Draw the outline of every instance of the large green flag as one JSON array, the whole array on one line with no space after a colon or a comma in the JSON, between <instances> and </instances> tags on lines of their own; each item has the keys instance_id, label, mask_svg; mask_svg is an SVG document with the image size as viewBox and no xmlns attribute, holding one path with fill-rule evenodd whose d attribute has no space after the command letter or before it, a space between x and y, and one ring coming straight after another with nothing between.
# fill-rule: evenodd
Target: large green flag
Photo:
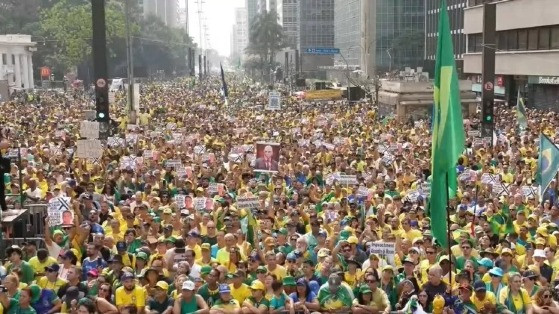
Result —
<instances>
[{"instance_id":1,"label":"large green flag","mask_svg":"<svg viewBox=\"0 0 559 314\"><path fill-rule=\"evenodd\" d=\"M549 184L555 177L559 169L559 150L555 144L546 136L544 134L540 134L540 142L538 164L538 169L536 179L541 187L541 193L543 194L549 185Z\"/></svg>"},{"instance_id":2,"label":"large green flag","mask_svg":"<svg viewBox=\"0 0 559 314\"><path fill-rule=\"evenodd\" d=\"M457 189L456 164L459 157L463 152L465 140L463 125L462 112L458 77L455 64L452 39L450 29L446 0L442 0L440 11L438 29L438 42L434 84L434 107L432 149L432 178L430 200L431 229L434 237L443 247L447 247L447 221L446 217L447 193L453 198Z\"/></svg>"}]
</instances>

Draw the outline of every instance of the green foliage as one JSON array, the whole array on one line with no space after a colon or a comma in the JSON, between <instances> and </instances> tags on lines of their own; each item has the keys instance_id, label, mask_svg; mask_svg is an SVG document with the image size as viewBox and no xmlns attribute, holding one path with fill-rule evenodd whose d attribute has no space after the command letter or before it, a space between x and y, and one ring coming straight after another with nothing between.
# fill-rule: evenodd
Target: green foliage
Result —
<instances>
[{"instance_id":1,"label":"green foliage","mask_svg":"<svg viewBox=\"0 0 559 314\"><path fill-rule=\"evenodd\" d=\"M41 15L41 28L43 33L48 35L49 39L56 40L56 49L51 57L57 60L59 64L67 70L74 66L79 64L91 55L92 22L91 15L91 5L88 1L80 4L72 5L72 0L61 0L49 9L43 11ZM113 41L122 39L125 35L125 18L122 6L114 1L109 1L106 7L105 16L108 46Z\"/></svg>"},{"instance_id":2,"label":"green foliage","mask_svg":"<svg viewBox=\"0 0 559 314\"><path fill-rule=\"evenodd\" d=\"M269 71L274 64L275 55L283 48L286 47L282 26L277 23L278 17L277 13L274 11L269 12L263 12L256 16L250 27L249 36L249 44L245 51L249 54L258 56L260 59L261 70L263 74L266 67Z\"/></svg>"}]
</instances>

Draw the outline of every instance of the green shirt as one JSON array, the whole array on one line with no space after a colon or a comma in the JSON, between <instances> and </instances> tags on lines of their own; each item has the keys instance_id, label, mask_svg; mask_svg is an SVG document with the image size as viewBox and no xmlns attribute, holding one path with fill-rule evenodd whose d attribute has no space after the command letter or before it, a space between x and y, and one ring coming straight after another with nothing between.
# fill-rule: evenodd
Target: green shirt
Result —
<instances>
[{"instance_id":1,"label":"green shirt","mask_svg":"<svg viewBox=\"0 0 559 314\"><path fill-rule=\"evenodd\" d=\"M21 308L19 304L19 301L12 298L13 299L10 299L8 314L37 314L35 310L35 309L30 306L27 308Z\"/></svg>"},{"instance_id":2,"label":"green shirt","mask_svg":"<svg viewBox=\"0 0 559 314\"><path fill-rule=\"evenodd\" d=\"M21 282L28 284L32 283L34 279L34 271L30 265L26 262L22 261L20 265L18 266L21 270L22 271L22 275ZM7 272L11 273L15 265L12 264L8 267Z\"/></svg>"},{"instance_id":3,"label":"green shirt","mask_svg":"<svg viewBox=\"0 0 559 314\"><path fill-rule=\"evenodd\" d=\"M210 289L207 283L202 286L199 289L197 293L204 299L210 308L220 299L219 290L217 286L215 290L210 290Z\"/></svg>"},{"instance_id":4,"label":"green shirt","mask_svg":"<svg viewBox=\"0 0 559 314\"><path fill-rule=\"evenodd\" d=\"M247 299L254 307L258 308L263 305L268 309L270 307L270 303L264 296L258 303L252 296Z\"/></svg>"}]
</instances>

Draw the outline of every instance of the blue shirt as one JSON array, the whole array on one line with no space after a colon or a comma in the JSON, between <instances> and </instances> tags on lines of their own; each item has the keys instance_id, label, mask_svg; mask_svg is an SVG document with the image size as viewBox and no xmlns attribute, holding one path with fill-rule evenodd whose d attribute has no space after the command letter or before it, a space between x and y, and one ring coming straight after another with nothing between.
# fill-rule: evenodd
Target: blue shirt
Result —
<instances>
[{"instance_id":1,"label":"blue shirt","mask_svg":"<svg viewBox=\"0 0 559 314\"><path fill-rule=\"evenodd\" d=\"M88 257L86 258L85 258L82 264L82 271L83 269L82 275L82 279L85 280L87 279L87 274L90 270L95 269L103 268L107 267L107 263L103 258L99 257L97 259L93 260L92 260Z\"/></svg>"},{"instance_id":2,"label":"blue shirt","mask_svg":"<svg viewBox=\"0 0 559 314\"><path fill-rule=\"evenodd\" d=\"M47 314L49 310L53 309L54 303L54 302L58 300L58 298L54 292L52 290L42 289L41 294L37 302L31 304L31 305L35 310L38 314Z\"/></svg>"},{"instance_id":3,"label":"blue shirt","mask_svg":"<svg viewBox=\"0 0 559 314\"><path fill-rule=\"evenodd\" d=\"M305 303L306 302L311 302L316 299L316 295L314 292L310 291L306 297ZM294 292L289 295L293 302L299 302L299 297L297 293L298 292Z\"/></svg>"}]
</instances>

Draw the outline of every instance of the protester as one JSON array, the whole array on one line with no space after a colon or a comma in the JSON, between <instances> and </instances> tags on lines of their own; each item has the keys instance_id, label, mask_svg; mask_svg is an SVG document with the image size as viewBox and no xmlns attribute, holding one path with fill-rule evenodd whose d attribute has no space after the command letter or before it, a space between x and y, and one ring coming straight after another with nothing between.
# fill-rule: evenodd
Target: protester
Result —
<instances>
[{"instance_id":1,"label":"protester","mask_svg":"<svg viewBox=\"0 0 559 314\"><path fill-rule=\"evenodd\" d=\"M559 144L559 116L551 111L527 110L527 128L519 130L513 109L498 104L495 109L495 140L485 141L475 134L480 128L479 113L465 113L466 146L457 166L457 190L450 202L450 248L441 246L431 231L431 224L441 222L431 215L429 205L431 174L431 129L429 115L400 120L367 101L349 104L343 101L306 101L289 95L285 86L275 86L282 94L281 111L266 111L266 90L240 75L230 76L228 107L219 92L221 81L211 78L193 85L191 80L141 85L139 124L130 123L120 92L111 106L111 118L118 122L109 139L102 144L101 158L86 158L78 148L80 122L94 103L81 95L41 93L40 101L29 104L12 101L1 103L0 126L14 131L1 133L1 156L12 155L12 146L21 145L21 163L13 159L4 179L6 194L22 191L24 204L52 204L63 199L72 217L45 213L44 246L7 247L4 310L32 311L33 302L25 302L25 287L54 292L62 302L62 310L84 312L171 312L175 313L237 311L253 313L283 312L376 311L381 313L419 307L429 312L442 296L446 312L454 308L454 302L465 304L471 312L488 313L506 308L511 312L541 310L545 293L559 284L559 261L557 253L559 215L556 180L539 193L538 164L540 133ZM17 206L18 197L6 196L7 205ZM76 292L94 301L75 300Z\"/></svg>"}]
</instances>

